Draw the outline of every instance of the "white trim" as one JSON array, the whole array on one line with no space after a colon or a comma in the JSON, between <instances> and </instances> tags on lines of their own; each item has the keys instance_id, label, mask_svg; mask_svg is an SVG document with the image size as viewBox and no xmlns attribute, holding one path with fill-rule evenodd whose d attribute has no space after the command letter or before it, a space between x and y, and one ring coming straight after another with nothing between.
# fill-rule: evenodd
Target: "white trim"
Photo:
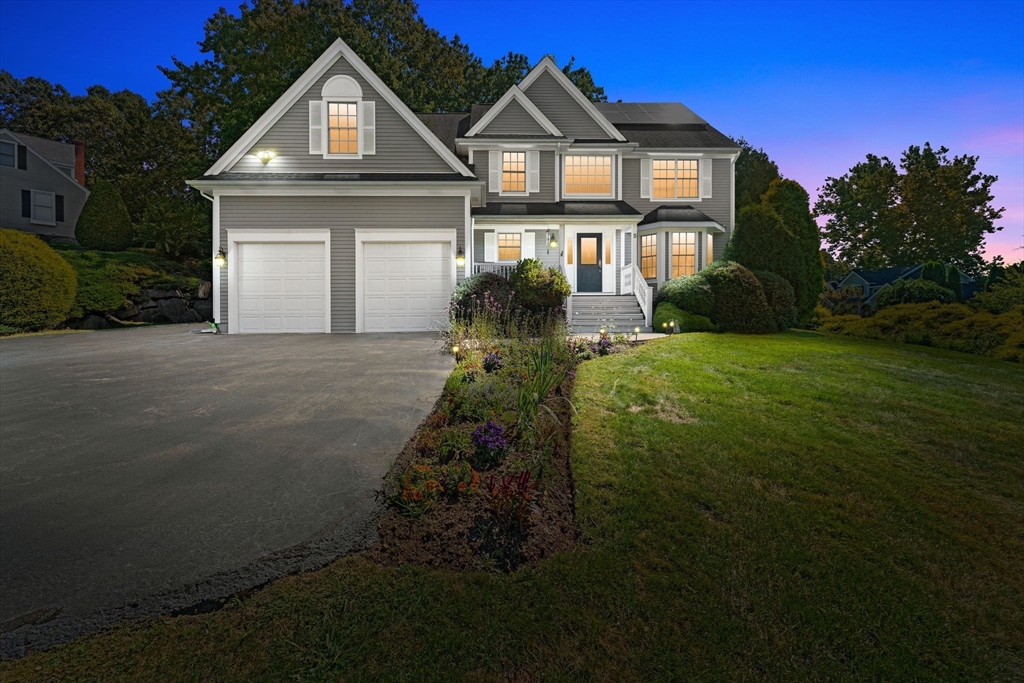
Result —
<instances>
[{"instance_id":1,"label":"white trim","mask_svg":"<svg viewBox=\"0 0 1024 683\"><path fill-rule=\"evenodd\" d=\"M215 258L220 248L222 248L220 230L220 197L215 195L212 199L213 206L212 213L212 241L213 245L211 258ZM213 265L213 272L214 281L212 285L213 315L215 324L221 324L221 311L220 304L222 280L221 275L222 268L217 267Z\"/></svg>"},{"instance_id":2,"label":"white trim","mask_svg":"<svg viewBox=\"0 0 1024 683\"><path fill-rule=\"evenodd\" d=\"M465 135L466 139L472 137L483 131L490 122L514 100L520 104L540 126L552 136L564 137L557 127L545 116L517 85L512 85L506 92Z\"/></svg>"},{"instance_id":3,"label":"white trim","mask_svg":"<svg viewBox=\"0 0 1024 683\"><path fill-rule=\"evenodd\" d=\"M465 201L464 246L465 264L463 268L463 279L467 278L472 272L474 261L473 224L471 214L471 201L469 196L466 196Z\"/></svg>"},{"instance_id":4,"label":"white trim","mask_svg":"<svg viewBox=\"0 0 1024 683\"><path fill-rule=\"evenodd\" d=\"M305 242L310 243L322 242L324 246L325 278L325 333L331 333L331 261L330 232L329 228L297 230L286 229L274 230L233 229L229 228L227 232L228 249L227 254L228 279L229 321L228 333L233 334L240 333L238 319L239 313L238 294L239 287L237 282L239 249L237 245L241 243Z\"/></svg>"},{"instance_id":5,"label":"white trim","mask_svg":"<svg viewBox=\"0 0 1024 683\"><path fill-rule=\"evenodd\" d=\"M625 216L609 216L605 217L581 215L577 216L555 215L512 216L502 215L485 215L473 217L474 223L480 229L493 229L493 225L520 223L534 224L538 223L547 224L559 223L566 226L589 225L617 225L623 228L635 226L644 216L629 217Z\"/></svg>"},{"instance_id":6,"label":"white trim","mask_svg":"<svg viewBox=\"0 0 1024 683\"><path fill-rule=\"evenodd\" d=\"M23 146L36 157L60 175L61 178L70 182L75 187L89 195L90 191L85 187L78 183L77 179L68 176L62 172L51 162L36 151L32 146L28 144L8 129L0 129L0 133L5 133L19 144ZM15 158L15 170L22 170L17 168L17 158Z\"/></svg>"},{"instance_id":7,"label":"white trim","mask_svg":"<svg viewBox=\"0 0 1024 683\"><path fill-rule=\"evenodd\" d=\"M735 229L735 168L736 156L731 158L730 167L731 172L730 185L731 192L730 203L730 226L729 230L731 231Z\"/></svg>"},{"instance_id":8,"label":"white trim","mask_svg":"<svg viewBox=\"0 0 1024 683\"><path fill-rule=\"evenodd\" d=\"M660 229L669 229L675 232L692 232L700 230L707 230L715 234L724 234L726 231L722 225L714 221L701 221L689 222L667 221L656 222L637 226L638 231L643 232Z\"/></svg>"},{"instance_id":9,"label":"white trim","mask_svg":"<svg viewBox=\"0 0 1024 683\"><path fill-rule=\"evenodd\" d=\"M548 71L555 79L584 109L594 120L610 137L622 142L627 140L600 112L594 105L568 78L557 66L550 56L545 56L538 64L519 84L518 88L525 93L529 87L544 71Z\"/></svg>"},{"instance_id":10,"label":"white trim","mask_svg":"<svg viewBox=\"0 0 1024 683\"><path fill-rule=\"evenodd\" d=\"M347 61L383 99L391 105L396 111L452 169L467 177L473 177L473 173L460 161L456 155L441 142L409 108L355 53L340 37L301 76L243 135L205 174L217 175L231 167L293 106L297 103L308 90L340 57L344 57Z\"/></svg>"},{"instance_id":11,"label":"white trim","mask_svg":"<svg viewBox=\"0 0 1024 683\"><path fill-rule=\"evenodd\" d=\"M321 90L321 97L324 99L341 99L350 101L355 100L362 99L363 95L362 89L358 82L350 76L346 75L336 75L327 80Z\"/></svg>"},{"instance_id":12,"label":"white trim","mask_svg":"<svg viewBox=\"0 0 1024 683\"><path fill-rule=\"evenodd\" d=\"M363 99L336 97L325 98L321 99L321 155L323 159L361 159L363 155L363 143L362 139L363 133ZM342 104L354 104L356 107L357 153L329 153L330 143L329 111L331 103Z\"/></svg>"},{"instance_id":13,"label":"white trim","mask_svg":"<svg viewBox=\"0 0 1024 683\"><path fill-rule=\"evenodd\" d=\"M564 237L562 262L564 271L572 290L572 296L592 294L601 294L606 295L615 294L619 283L616 274L616 265L621 246L615 238L616 229L626 230L634 226L619 221L612 224L604 224L593 221L577 225L567 224ZM602 292L582 293L577 292L576 275L576 268L579 264L578 235L588 233L600 233L602 237L602 249L598 255L602 270ZM571 241L573 251L573 264L565 264L564 245ZM611 262L605 264L604 249L604 243L612 244Z\"/></svg>"},{"instance_id":14,"label":"white trim","mask_svg":"<svg viewBox=\"0 0 1024 683\"><path fill-rule=\"evenodd\" d=\"M457 250L457 230L422 230L416 229L402 230L365 228L354 230L355 238L355 333L362 333L364 328L363 315L363 243L368 242L394 242L398 243L421 242L446 242L450 243L451 284L454 289L457 282L457 268L455 261Z\"/></svg>"},{"instance_id":15,"label":"white trim","mask_svg":"<svg viewBox=\"0 0 1024 683\"><path fill-rule=\"evenodd\" d=\"M616 176L616 162L614 153L574 153L566 152L560 155L562 172L561 173L560 194L564 201L594 199L615 200L617 195L616 186L621 184L621 178ZM612 176L611 181L611 192L608 194L570 194L565 191L565 176L564 167L567 156L586 157L586 156L599 157L611 157L611 161L610 168Z\"/></svg>"},{"instance_id":16,"label":"white trim","mask_svg":"<svg viewBox=\"0 0 1024 683\"><path fill-rule=\"evenodd\" d=\"M206 190L220 196L472 196L474 188L466 183L441 183L378 181L368 182L334 183L327 181L269 181L256 180L231 182L215 181L186 181L187 184L200 190ZM474 180L474 185L478 187L483 183Z\"/></svg>"},{"instance_id":17,"label":"white trim","mask_svg":"<svg viewBox=\"0 0 1024 683\"><path fill-rule=\"evenodd\" d=\"M30 190L30 224L41 225L53 227L57 226L56 213L56 192L41 190ZM35 195L49 195L51 199L51 210L54 218L50 221L47 221L36 218L35 213L36 204L35 199Z\"/></svg>"}]
</instances>

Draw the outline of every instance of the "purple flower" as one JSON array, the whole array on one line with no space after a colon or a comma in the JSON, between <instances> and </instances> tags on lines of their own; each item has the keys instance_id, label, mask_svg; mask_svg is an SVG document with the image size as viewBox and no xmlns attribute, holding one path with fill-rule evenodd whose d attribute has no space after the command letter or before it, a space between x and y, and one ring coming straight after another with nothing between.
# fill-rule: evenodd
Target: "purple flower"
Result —
<instances>
[{"instance_id":1,"label":"purple flower","mask_svg":"<svg viewBox=\"0 0 1024 683\"><path fill-rule=\"evenodd\" d=\"M484 370L489 373L499 370L503 367L503 361L497 352L491 352L484 357L482 363Z\"/></svg>"},{"instance_id":2,"label":"purple flower","mask_svg":"<svg viewBox=\"0 0 1024 683\"><path fill-rule=\"evenodd\" d=\"M482 460L489 461L499 460L508 448L504 427L489 419L486 424L478 426L471 436L471 441L475 445L478 455Z\"/></svg>"}]
</instances>

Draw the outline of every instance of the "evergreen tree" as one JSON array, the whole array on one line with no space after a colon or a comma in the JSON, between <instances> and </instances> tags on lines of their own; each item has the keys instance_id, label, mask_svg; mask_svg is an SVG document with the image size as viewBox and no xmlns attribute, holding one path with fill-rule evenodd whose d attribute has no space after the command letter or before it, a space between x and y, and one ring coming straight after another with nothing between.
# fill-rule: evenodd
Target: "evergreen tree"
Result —
<instances>
[{"instance_id":1,"label":"evergreen tree","mask_svg":"<svg viewBox=\"0 0 1024 683\"><path fill-rule=\"evenodd\" d=\"M946 267L940 262L934 261L930 261L923 264L921 272L921 279L934 282L942 286L946 286Z\"/></svg>"},{"instance_id":2,"label":"evergreen tree","mask_svg":"<svg viewBox=\"0 0 1024 683\"><path fill-rule=\"evenodd\" d=\"M957 301L962 301L963 297L961 281L961 273L954 265L950 265L945 272L945 282L942 284L953 293Z\"/></svg>"}]
</instances>

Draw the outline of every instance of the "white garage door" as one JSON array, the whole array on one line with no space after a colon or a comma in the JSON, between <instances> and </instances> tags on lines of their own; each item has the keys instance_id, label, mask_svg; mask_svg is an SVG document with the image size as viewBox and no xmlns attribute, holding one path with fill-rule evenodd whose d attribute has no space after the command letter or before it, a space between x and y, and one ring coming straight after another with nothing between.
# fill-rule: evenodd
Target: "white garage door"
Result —
<instances>
[{"instance_id":1,"label":"white garage door","mask_svg":"<svg viewBox=\"0 0 1024 683\"><path fill-rule=\"evenodd\" d=\"M364 242L363 247L363 331L369 332L422 331L438 329L445 319L444 311L452 291L450 242Z\"/></svg>"},{"instance_id":2,"label":"white garage door","mask_svg":"<svg viewBox=\"0 0 1024 683\"><path fill-rule=\"evenodd\" d=\"M300 333L325 332L326 293L325 243L241 243L239 247L238 267L239 303L239 331L243 333Z\"/></svg>"}]
</instances>

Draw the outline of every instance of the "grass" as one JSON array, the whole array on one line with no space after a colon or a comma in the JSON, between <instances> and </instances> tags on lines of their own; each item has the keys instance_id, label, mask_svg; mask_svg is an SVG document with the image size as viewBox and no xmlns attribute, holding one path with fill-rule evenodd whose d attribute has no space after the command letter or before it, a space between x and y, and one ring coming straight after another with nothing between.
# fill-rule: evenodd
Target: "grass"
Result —
<instances>
[{"instance_id":1,"label":"grass","mask_svg":"<svg viewBox=\"0 0 1024 683\"><path fill-rule=\"evenodd\" d=\"M290 577L217 613L124 628L0 666L4 680L584 680L733 679L1020 680L1024 666L1024 469L1019 449L1024 433L1024 369L1009 363L914 346L803 333L770 336L688 335L656 341L632 352L587 362L578 371L575 400L580 411L573 450L579 522L589 545L510 575L378 567L359 557L346 558L319 572Z\"/></svg>"}]
</instances>

